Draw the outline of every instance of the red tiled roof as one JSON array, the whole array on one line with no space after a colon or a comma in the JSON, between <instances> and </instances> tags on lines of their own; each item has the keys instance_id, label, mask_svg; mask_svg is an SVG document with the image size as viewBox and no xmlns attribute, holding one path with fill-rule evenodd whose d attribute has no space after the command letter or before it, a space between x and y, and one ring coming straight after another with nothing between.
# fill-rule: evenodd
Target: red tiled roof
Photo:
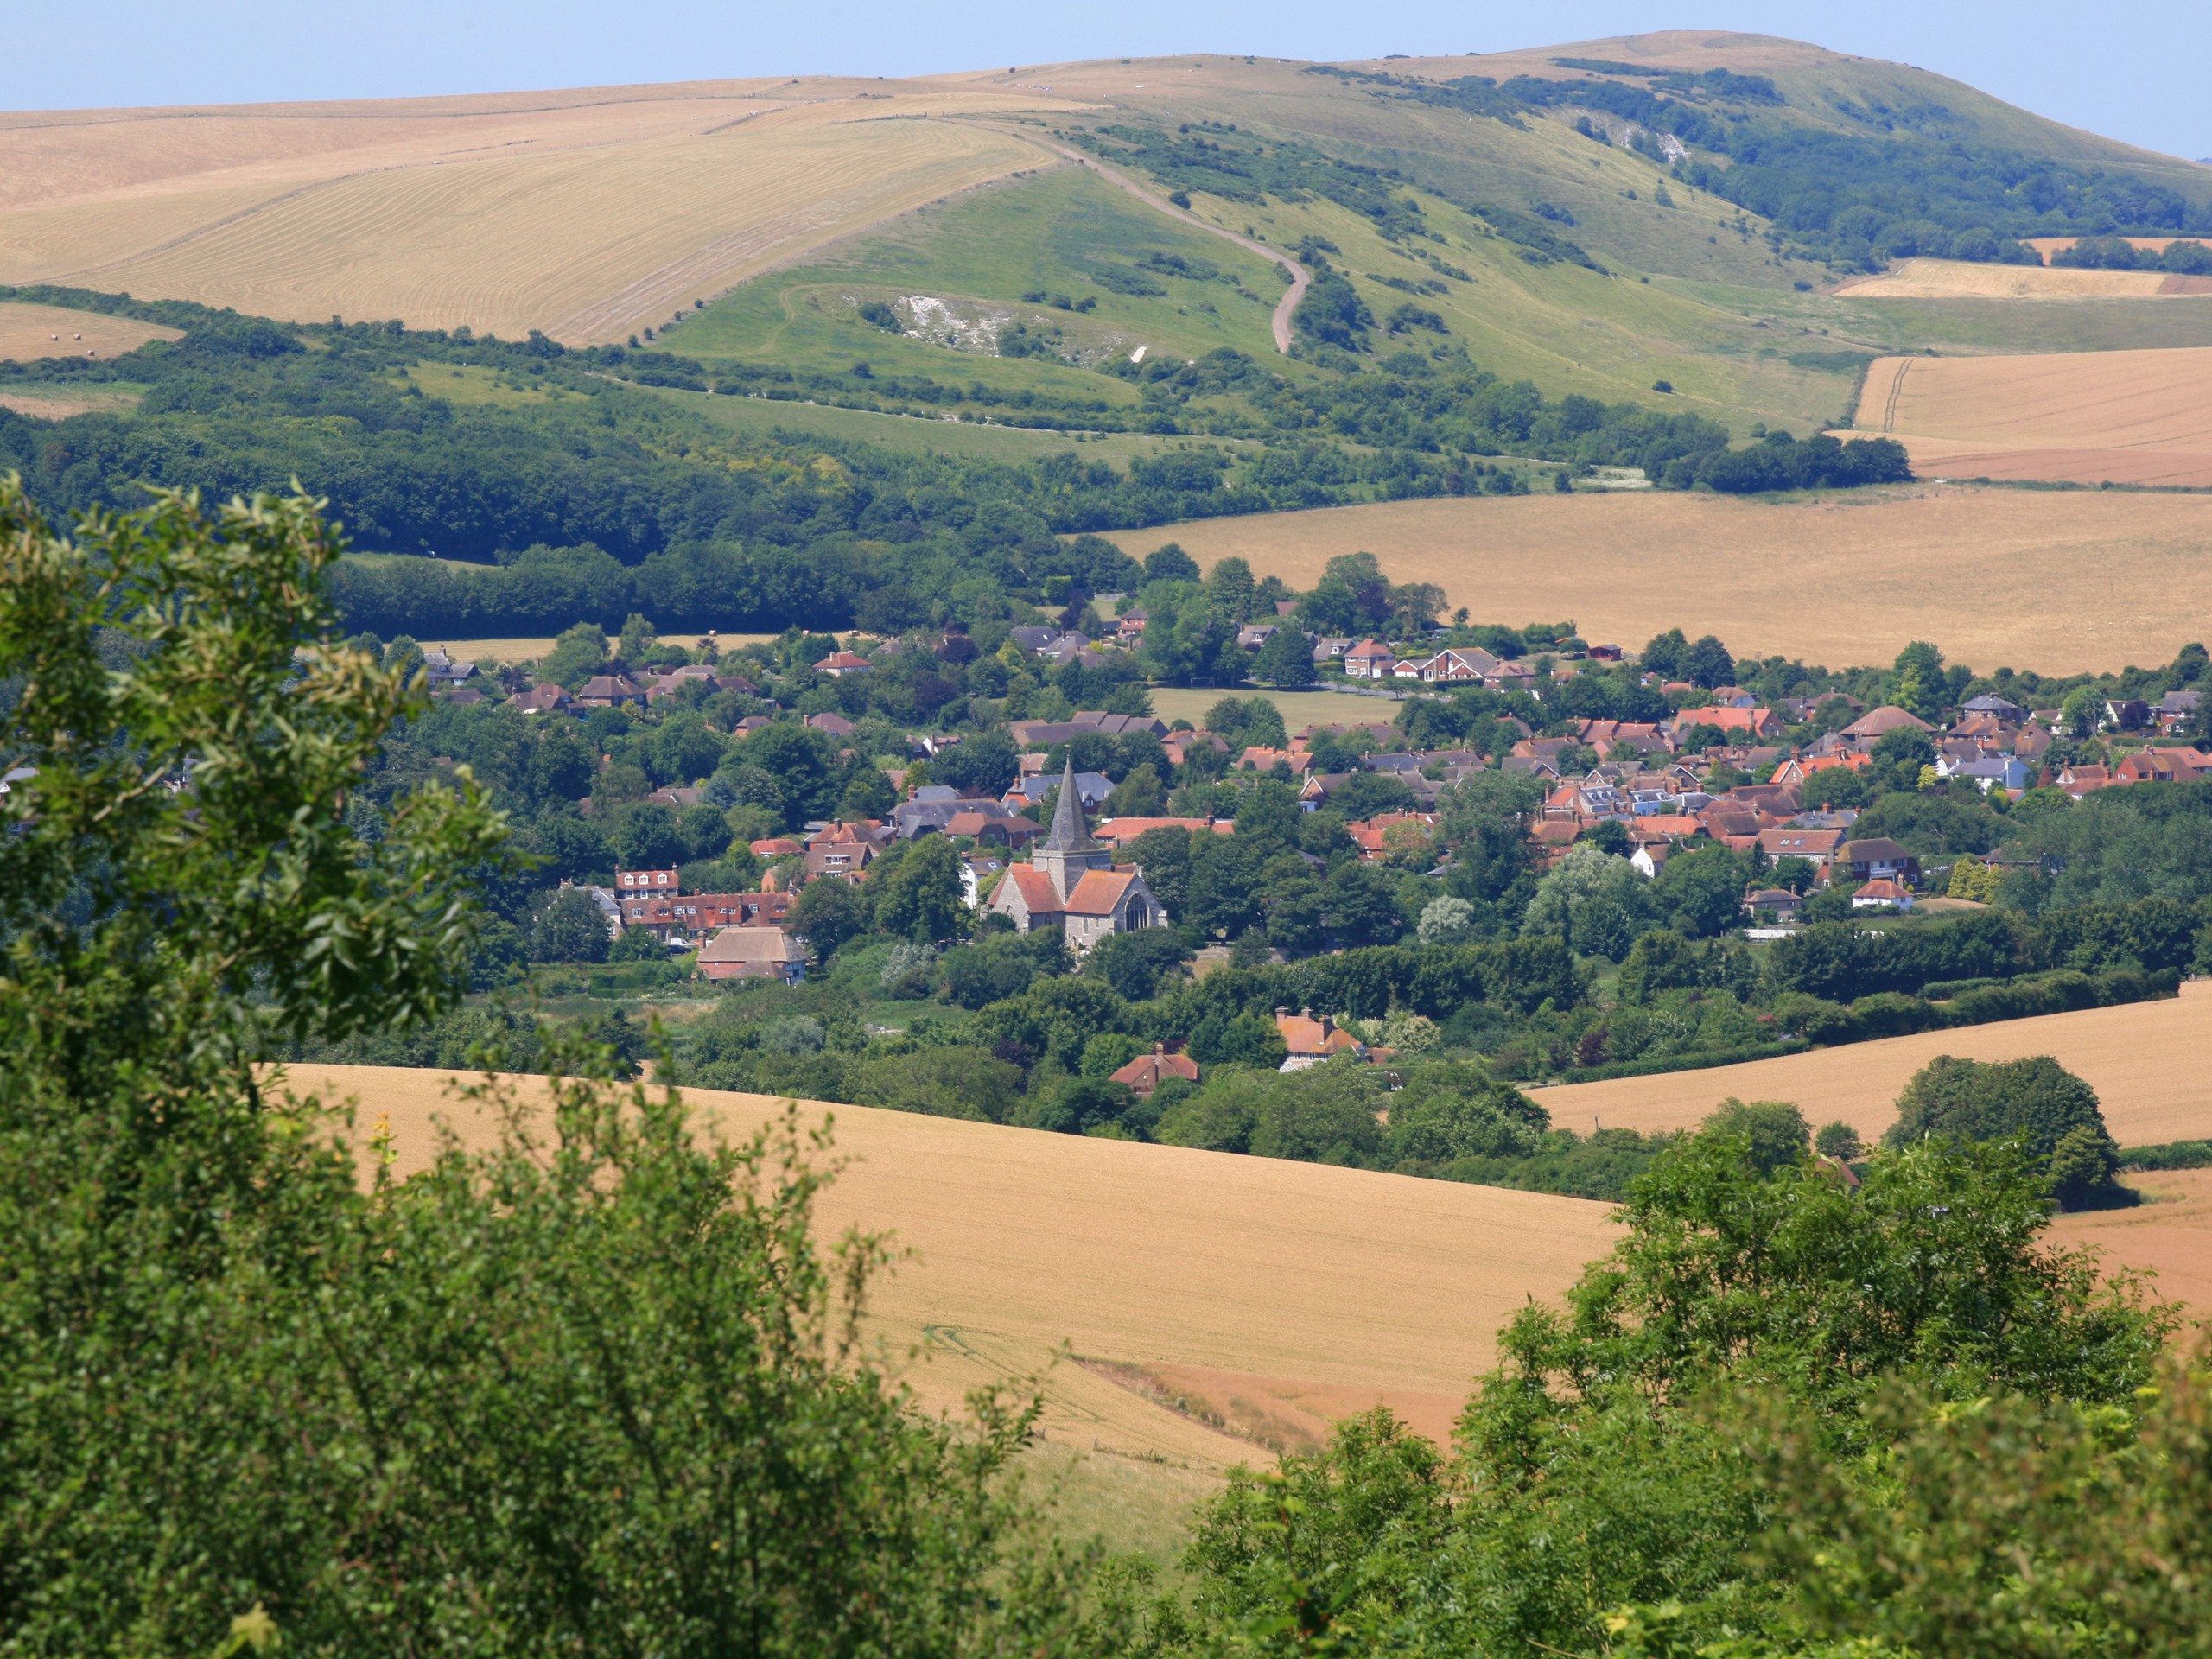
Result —
<instances>
[{"instance_id":1,"label":"red tiled roof","mask_svg":"<svg viewBox=\"0 0 2212 1659\"><path fill-rule=\"evenodd\" d=\"M1026 863L1009 866L1007 874L1031 916L1061 913L1065 907L1050 878L1045 871Z\"/></svg>"},{"instance_id":2,"label":"red tiled roof","mask_svg":"<svg viewBox=\"0 0 2212 1659\"><path fill-rule=\"evenodd\" d=\"M1094 839L1106 845L1124 846L1152 830L1165 828L1181 828L1195 832L1210 829L1218 834L1231 834L1234 830L1233 821L1187 817L1132 817L1103 820L1091 832Z\"/></svg>"},{"instance_id":3,"label":"red tiled roof","mask_svg":"<svg viewBox=\"0 0 2212 1659\"><path fill-rule=\"evenodd\" d=\"M1357 1040L1331 1020L1302 1013L1297 1015L1278 1014L1275 1021L1290 1056L1323 1056L1357 1048Z\"/></svg>"},{"instance_id":4,"label":"red tiled roof","mask_svg":"<svg viewBox=\"0 0 2212 1659\"><path fill-rule=\"evenodd\" d=\"M1132 873L1095 871L1085 872L1067 899L1065 911L1071 915L1109 916L1126 897L1128 888L1136 878Z\"/></svg>"},{"instance_id":5,"label":"red tiled roof","mask_svg":"<svg viewBox=\"0 0 2212 1659\"><path fill-rule=\"evenodd\" d=\"M1167 1054L1158 1046L1152 1053L1143 1055L1112 1073L1109 1080L1129 1087L1140 1095L1151 1095L1160 1082L1172 1076L1196 1082L1199 1073L1198 1065L1185 1054Z\"/></svg>"}]
</instances>

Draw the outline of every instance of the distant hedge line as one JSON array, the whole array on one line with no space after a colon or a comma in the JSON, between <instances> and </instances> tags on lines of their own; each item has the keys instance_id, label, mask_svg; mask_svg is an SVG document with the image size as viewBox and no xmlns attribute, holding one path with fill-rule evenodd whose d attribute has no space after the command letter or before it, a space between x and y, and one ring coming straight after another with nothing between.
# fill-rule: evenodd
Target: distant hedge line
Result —
<instances>
[{"instance_id":1,"label":"distant hedge line","mask_svg":"<svg viewBox=\"0 0 2212 1659\"><path fill-rule=\"evenodd\" d=\"M2152 1000L2177 995L2182 975L2175 969L2151 970L2121 968L2092 975L2069 970L2014 979L1967 992L1945 1002L1896 993L1878 993L1843 1005L1801 995L1789 996L1777 1004L1777 1014L1789 1030L1817 1046L1830 1046Z\"/></svg>"}]
</instances>

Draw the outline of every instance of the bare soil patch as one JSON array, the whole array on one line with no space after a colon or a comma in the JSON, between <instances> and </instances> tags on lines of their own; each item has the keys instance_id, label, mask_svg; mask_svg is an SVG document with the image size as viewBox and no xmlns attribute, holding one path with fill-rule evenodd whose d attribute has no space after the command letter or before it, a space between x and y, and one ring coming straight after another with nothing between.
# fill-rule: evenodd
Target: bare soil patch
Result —
<instances>
[{"instance_id":1,"label":"bare soil patch","mask_svg":"<svg viewBox=\"0 0 2212 1659\"><path fill-rule=\"evenodd\" d=\"M1764 502L1685 493L1445 499L1209 520L1115 537L1140 555L1172 538L1205 565L1233 554L1300 588L1311 587L1332 556L1371 550L1395 581L1433 581L1482 621L1577 620L1586 639L1636 646L1665 627L1716 632L1738 653L1778 652L1834 667L1887 663L1912 639L1935 639L1951 657L1986 671L2001 664L2064 674L2170 660L2179 645L2212 632L2212 497L2049 492L1922 485Z\"/></svg>"}]
</instances>

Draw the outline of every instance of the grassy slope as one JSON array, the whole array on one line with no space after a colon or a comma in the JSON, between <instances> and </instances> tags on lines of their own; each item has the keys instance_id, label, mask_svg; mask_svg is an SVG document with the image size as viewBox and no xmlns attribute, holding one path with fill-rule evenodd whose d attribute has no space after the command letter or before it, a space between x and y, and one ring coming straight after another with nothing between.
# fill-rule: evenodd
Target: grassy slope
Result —
<instances>
[{"instance_id":1,"label":"grassy slope","mask_svg":"<svg viewBox=\"0 0 2212 1659\"><path fill-rule=\"evenodd\" d=\"M1552 63L1554 58L1569 56L1702 72L1713 67L1770 77L1785 96L1793 119L1829 130L1861 133L1880 130L1840 107L1847 103L1869 113L1886 110L1899 130L2008 147L2060 160L2133 170L2199 199L2212 194L2212 178L2186 161L2145 150L2036 115L1955 79L1910 65L1834 52L1811 43L1760 35L1700 30L1676 30L1462 58L1421 59L1362 66L1440 78L1475 73L1504 79L1521 74L1575 79L1581 72Z\"/></svg>"},{"instance_id":2,"label":"grassy slope","mask_svg":"<svg viewBox=\"0 0 2212 1659\"><path fill-rule=\"evenodd\" d=\"M1484 233L1478 221L1434 197L1423 195L1429 226L1446 235L1440 257L1471 273L1471 283L1447 280L1449 293L1412 301L1440 315L1473 362L1510 379L1529 379L1553 397L1571 393L1705 416L1728 423L1812 423L1847 404L1858 365L1793 365L1789 351L1823 349L1790 337L1786 342L1732 305L1707 294L1565 264L1531 265L1507 242ZM1270 204L1263 210L1196 195L1193 209L1234 229L1252 222L1273 241L1294 243L1307 232L1325 236L1342 251L1332 260L1353 283L1379 321L1409 296L1384 286L1376 276L1433 277L1433 272L1376 234L1364 218L1332 203ZM1416 332L1405 343L1427 346L1436 337ZM1653 389L1661 378L1675 386L1671 396ZM1377 353L1400 348L1378 338Z\"/></svg>"},{"instance_id":3,"label":"grassy slope","mask_svg":"<svg viewBox=\"0 0 2212 1659\"><path fill-rule=\"evenodd\" d=\"M1923 349L1975 353L2212 343L2212 307L2126 307L2107 302L2037 304L1875 302L1793 289L1821 273L1770 258L1756 218L1669 181L1670 207L1654 200L1664 173L1644 157L1575 135L1569 111L1530 117L1522 126L1418 104L1286 61L1201 56L1052 66L1021 76L1099 105L1101 124L1217 119L1370 165L1395 168L1437 192L1421 198L1449 243L1434 250L1475 279L1419 302L1440 313L1472 361L1556 396L1571 392L1707 414L1742 430L1757 420L1800 431L1832 423L1850 404L1863 362L1872 355ZM859 321L857 302L916 292L994 302L1027 320L1059 325L1074 347L1136 342L1182 356L1230 344L1294 375L1308 371L1273 353L1264 325L1280 280L1257 260L1165 219L1096 180L1058 168L963 196L739 289L677 332L668 346L690 355L847 372L852 364L1128 404L1127 385L1073 365L994 358L893 338ZM1789 118L1840 132L1874 130L1843 110L1905 111L1918 130L2127 169L2194 192L2212 187L2202 170L2063 127L1929 73L1758 36L1676 34L1479 58L1401 60L1372 66L1402 75L1568 75L1548 58L1577 55L1771 75L1786 92ZM1344 251L1337 261L1380 316L1407 298L1371 278L1433 275L1327 201L1257 206L1199 195L1194 207L1214 223L1283 245L1319 233ZM1606 272L1527 264L1449 200L1560 207ZM1168 296L1135 299L1099 290L1088 274L1147 248L1205 259L1236 274L1244 289L1166 278ZM1100 298L1089 318L1021 304L1022 293L1041 289Z\"/></svg>"},{"instance_id":4,"label":"grassy slope","mask_svg":"<svg viewBox=\"0 0 2212 1659\"><path fill-rule=\"evenodd\" d=\"M905 454L941 454L1015 462L1065 451L1087 462L1104 461L1124 472L1133 456L1149 456L1191 442L1190 439L1115 433L1079 439L1071 434L1015 427L981 425L818 404L709 395L653 387L649 391L731 430L753 437L790 433L861 442ZM1262 446L1248 441L1207 439L1208 445L1239 452L1256 451Z\"/></svg>"},{"instance_id":5,"label":"grassy slope","mask_svg":"<svg viewBox=\"0 0 2212 1659\"><path fill-rule=\"evenodd\" d=\"M1074 345L1114 334L1181 356L1229 345L1294 376L1313 371L1274 352L1266 323L1281 283L1262 261L1155 213L1100 181L1066 167L989 188L848 245L830 260L775 274L741 288L665 337L665 349L708 360L745 360L837 372L865 360L877 375L911 373L1128 403L1135 398L1125 383L1084 368L1030 359L999 359L892 336L860 319L857 302L918 294L997 302L1020 317L1060 326ZM1513 379L1530 378L1553 396L1571 392L1737 419L1811 426L1847 404L1857 363L1804 367L1760 348L1774 337L1719 299L1566 264L1532 266L1475 219L1426 192L1423 206L1446 242L1427 245L1474 279L1414 302L1439 311L1474 362ZM1279 246L1320 234L1343 251L1336 260L1380 318L1410 296L1385 287L1376 276L1434 279L1435 273L1376 235L1363 218L1325 200L1252 206L1198 195L1193 210L1231 232L1251 228ZM1101 264L1121 265L1147 249L1206 260L1239 276L1243 288L1160 276L1166 296L1115 296L1086 279ZM1021 294L1040 289L1099 299L1088 317L1020 303ZM1687 216L1691 193L1676 187L1680 208L1642 205L1653 216ZM1678 388L1672 398L1650 390L1662 378Z\"/></svg>"},{"instance_id":6,"label":"grassy slope","mask_svg":"<svg viewBox=\"0 0 2212 1659\"><path fill-rule=\"evenodd\" d=\"M1095 110L1040 118L1055 124L1216 119L1402 173L1435 188L1421 198L1448 243L1433 250L1473 278L1413 302L1440 312L1471 360L1554 396L1573 392L1712 416L1743 434L1757 421L1796 431L1837 423L1872 356L1922 351L1978 353L2212 345L2212 302L1909 301L1794 289L1815 272L1771 260L1757 220L1672 181L1668 207L1655 200L1663 174L1647 158L1575 135L1570 110L1530 115L1519 124L1424 105L1298 63L1199 55L945 77L932 93L1020 79ZM1074 362L995 357L893 336L860 320L859 303L922 293L986 306L1060 334L1069 352L1092 360L1143 344L1155 355L1191 356L1230 345L1294 378L1319 372L1274 353L1267 326L1282 278L1267 262L1150 209L1099 179L1057 164L928 207L745 283L665 336L668 349L689 355L848 375L862 360L880 375L908 374L1130 407L1128 384ZM2212 189L2212 173L2052 124L1939 76L1767 37L1677 33L1480 57L1388 61L1370 67L1399 75L1573 75L1548 60L1571 55L1770 75L1783 87L1789 118L1838 131L1872 130L1843 110L1889 109L1917 130L2133 171L2191 193ZM1379 317L1408 299L1375 278L1435 276L1329 202L1245 204L1199 196L1198 211L1229 231L1251 230L1280 246L1320 233ZM1009 455L1039 453L1069 439L927 432L929 423L748 407L716 410L723 424L870 435L899 448ZM1564 209L1605 275L1565 264L1533 267L1446 199ZM1204 282L1147 272L1170 292L1155 297L1115 295L1093 280L1102 267L1128 268L1147 250L1208 262L1227 279ZM414 377L424 391L461 402L530 401L542 393L506 378L427 365ZM1097 299L1087 315L1021 301L1037 290ZM1145 446L1116 439L1103 453L1120 464ZM1437 346L1433 334L1376 345L1377 351Z\"/></svg>"},{"instance_id":7,"label":"grassy slope","mask_svg":"<svg viewBox=\"0 0 2212 1659\"><path fill-rule=\"evenodd\" d=\"M1135 395L1122 382L1071 365L1038 359L1003 359L894 336L861 320L857 303L915 295L991 302L1032 325L1059 327L1073 349L1139 346L1190 358L1224 346L1272 358L1268 318L1283 289L1276 266L1173 220L1069 165L969 194L849 242L819 259L755 280L715 303L667 339L667 348L702 359L763 362L802 370L845 370L861 359L880 373L914 374L1134 403ZM1121 296L1101 287L1092 274L1103 266L1126 270L1147 251L1205 260L1238 280L1202 282L1147 271L1166 296ZM1022 294L1039 291L1098 301L1087 315L1021 302Z\"/></svg>"},{"instance_id":8,"label":"grassy slope","mask_svg":"<svg viewBox=\"0 0 2212 1659\"><path fill-rule=\"evenodd\" d=\"M1565 232L1602 257L1637 271L1677 272L1708 279L1777 287L1810 271L1775 267L1758 236L1764 222L1751 219L1750 238L1733 231L1741 210L1678 183L1668 183L1676 207L1662 209L1651 200L1665 170L1627 149L1599 145L1573 131L1571 122L1531 114L1524 127L1398 99L1386 99L1327 77L1300 73L1291 95L1208 97L1204 112L1281 137L1302 139L1348 160L1400 172L1458 200L1495 203L1530 212L1543 203L1571 213L1575 225ZM1174 111L1177 119L1202 112ZM1477 73L1462 66L1449 73Z\"/></svg>"}]
</instances>

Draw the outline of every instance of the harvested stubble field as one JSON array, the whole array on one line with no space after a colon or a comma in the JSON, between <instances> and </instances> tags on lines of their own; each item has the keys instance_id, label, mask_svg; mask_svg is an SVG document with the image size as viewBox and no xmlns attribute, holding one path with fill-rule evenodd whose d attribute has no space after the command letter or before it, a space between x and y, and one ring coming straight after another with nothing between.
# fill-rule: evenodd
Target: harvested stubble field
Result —
<instances>
[{"instance_id":1,"label":"harvested stubble field","mask_svg":"<svg viewBox=\"0 0 2212 1659\"><path fill-rule=\"evenodd\" d=\"M1538 1096L1559 1126L1586 1133L1592 1123L1645 1133L1694 1127L1724 1098L1792 1101L1815 1125L1841 1119L1870 1141L1895 1122L1894 1102L1914 1071L1940 1054L1998 1062L2046 1053L2082 1077L2097 1090L2110 1131L2123 1147L2212 1137L2212 1089L2208 1089L2204 1062L2212 1051L2212 982L2190 981L2177 998L1872 1041L1707 1070L1567 1085L1539 1090Z\"/></svg>"},{"instance_id":2,"label":"harvested stubble field","mask_svg":"<svg viewBox=\"0 0 2212 1659\"><path fill-rule=\"evenodd\" d=\"M1010 134L917 118L1063 105L1033 92L827 79L579 90L575 92L255 107L70 112L0 117L0 282L74 282L308 321L340 314L518 335L533 327L575 342L620 338L773 264L944 195L1052 158Z\"/></svg>"},{"instance_id":3,"label":"harvested stubble field","mask_svg":"<svg viewBox=\"0 0 2212 1659\"><path fill-rule=\"evenodd\" d=\"M1079 1138L855 1107L801 1103L808 1122L834 1113L837 1156L853 1160L820 1205L825 1236L853 1225L889 1233L913 1254L873 1297L875 1331L893 1355L916 1351L906 1370L923 1400L946 1408L979 1384L1042 1374L1052 1441L1201 1474L1323 1434L1328 1421L1382 1401L1440 1439L1493 1352L1494 1332L1528 1297L1554 1298L1612 1241L1606 1206L1580 1200L1192 1150ZM387 1116L403 1174L427 1159L439 1115L472 1142L488 1136L487 1120L447 1095L448 1073L394 1068L299 1066L293 1090L359 1097L360 1129ZM691 1101L731 1137L747 1135L780 1110L766 1096L692 1091Z\"/></svg>"},{"instance_id":4,"label":"harvested stubble field","mask_svg":"<svg viewBox=\"0 0 2212 1659\"><path fill-rule=\"evenodd\" d=\"M1680 492L1446 499L1207 520L1116 537L1139 555L1172 538L1205 565L1233 554L1300 588L1312 586L1332 556L1371 550L1394 581L1433 581L1481 621L1577 620L1586 639L1637 645L1664 627L1715 632L1739 654L1779 652L1833 667L1888 663L1907 641L1926 638L1982 672L2003 665L2064 674L2170 660L2179 645L2212 633L2212 499L2189 495L2053 492L1926 485L1764 501Z\"/></svg>"},{"instance_id":5,"label":"harvested stubble field","mask_svg":"<svg viewBox=\"0 0 2212 1659\"><path fill-rule=\"evenodd\" d=\"M1906 447L1917 473L1965 477L2212 488L2212 350L2169 349L1959 358L1885 357L1872 365L1862 385L1856 430L1892 435Z\"/></svg>"},{"instance_id":6,"label":"harvested stubble field","mask_svg":"<svg viewBox=\"0 0 2212 1659\"><path fill-rule=\"evenodd\" d=\"M92 354L110 358L122 355L152 340L181 338L180 331L133 319L42 304L0 301L0 359L22 362Z\"/></svg>"},{"instance_id":7,"label":"harvested stubble field","mask_svg":"<svg viewBox=\"0 0 2212 1659\"><path fill-rule=\"evenodd\" d=\"M2212 296L2212 277L2150 271L1989 264L1916 257L1905 260L1888 273L1856 279L1839 285L1833 291L1860 299L1940 299L1972 298L2036 301L2095 298L2165 299Z\"/></svg>"},{"instance_id":8,"label":"harvested stubble field","mask_svg":"<svg viewBox=\"0 0 2212 1659\"><path fill-rule=\"evenodd\" d=\"M549 655L558 642L555 638L540 636L418 641L424 650L442 648L454 661L513 663L533 661ZM726 650L748 644L766 642L779 636L756 633L716 634L717 644ZM677 634L658 635L660 643L695 651L707 639L706 634Z\"/></svg>"},{"instance_id":9,"label":"harvested stubble field","mask_svg":"<svg viewBox=\"0 0 2212 1659\"><path fill-rule=\"evenodd\" d=\"M1224 696L1264 699L1277 707L1288 731L1294 732L1307 725L1390 722L1402 706L1396 700L1332 690L1284 692L1248 686L1232 689L1156 687L1150 693L1154 711L1163 721L1183 718L1202 726L1207 711Z\"/></svg>"},{"instance_id":10,"label":"harvested stubble field","mask_svg":"<svg viewBox=\"0 0 2212 1659\"><path fill-rule=\"evenodd\" d=\"M2212 1317L2212 1170L2147 1172L2126 1179L2145 1199L2139 1208L2076 1213L2058 1217L2050 1233L2055 1241L2067 1245L2092 1245L2102 1251L2106 1267L2152 1270L2160 1295L2187 1303L2199 1317Z\"/></svg>"},{"instance_id":11,"label":"harvested stubble field","mask_svg":"<svg viewBox=\"0 0 2212 1659\"><path fill-rule=\"evenodd\" d=\"M2197 237L2126 237L2118 238L2139 251L2163 251L2177 242L2207 245L2207 238ZM2082 238L2075 237L2044 237L2025 238L2024 245L2034 250L2047 261L2057 253L2075 247Z\"/></svg>"}]
</instances>

